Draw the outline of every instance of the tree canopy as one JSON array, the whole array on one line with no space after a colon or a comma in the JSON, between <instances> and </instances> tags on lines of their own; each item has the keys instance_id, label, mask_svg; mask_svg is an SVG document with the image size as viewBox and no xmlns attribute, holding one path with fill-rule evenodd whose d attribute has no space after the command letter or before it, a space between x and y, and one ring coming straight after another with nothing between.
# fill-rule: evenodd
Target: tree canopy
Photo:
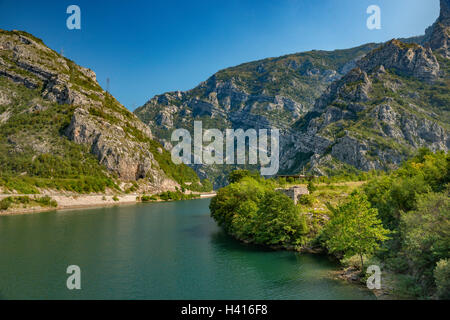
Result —
<instances>
[{"instance_id":1,"label":"tree canopy","mask_svg":"<svg viewBox=\"0 0 450 320\"><path fill-rule=\"evenodd\" d=\"M378 209L372 208L365 195L357 192L351 194L346 202L335 208L330 205L329 208L332 213L332 217L328 224L324 228L326 246L331 253L336 252L341 252L346 256L358 255L361 260L361 266L364 267L363 256L366 254L373 254L380 246L380 242L386 240L389 231L383 228L381 220L378 217Z\"/></svg>"},{"instance_id":2,"label":"tree canopy","mask_svg":"<svg viewBox=\"0 0 450 320\"><path fill-rule=\"evenodd\" d=\"M270 181L258 180L247 176L240 179L239 181L219 190L216 197L212 199L210 206L211 216L230 234L240 240L256 244L290 246L300 245L304 239L304 235L308 232L306 221L290 198L280 192L276 191Z\"/></svg>"}]
</instances>

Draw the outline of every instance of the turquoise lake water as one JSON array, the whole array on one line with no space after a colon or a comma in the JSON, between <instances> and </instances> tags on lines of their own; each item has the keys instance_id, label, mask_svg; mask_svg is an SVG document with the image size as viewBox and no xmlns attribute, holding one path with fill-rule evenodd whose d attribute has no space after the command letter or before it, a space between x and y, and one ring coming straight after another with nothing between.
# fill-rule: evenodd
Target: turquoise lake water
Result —
<instances>
[{"instance_id":1,"label":"turquoise lake water","mask_svg":"<svg viewBox=\"0 0 450 320\"><path fill-rule=\"evenodd\" d=\"M117 207L50 212L34 214L0 217L0 299L375 299L370 291L333 279L329 275L330 271L337 269L337 265L325 256L266 250L237 242L218 228L208 213L209 199L186 201L142 204ZM78 265L81 270L81 290L68 290L66 285L68 265Z\"/></svg>"}]
</instances>

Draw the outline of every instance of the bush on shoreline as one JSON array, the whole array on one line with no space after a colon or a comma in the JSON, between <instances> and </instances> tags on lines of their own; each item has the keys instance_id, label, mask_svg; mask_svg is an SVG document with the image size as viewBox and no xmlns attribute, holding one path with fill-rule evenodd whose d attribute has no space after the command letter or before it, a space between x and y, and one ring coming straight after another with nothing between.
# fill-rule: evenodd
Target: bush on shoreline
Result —
<instances>
[{"instance_id":1,"label":"bush on shoreline","mask_svg":"<svg viewBox=\"0 0 450 320\"><path fill-rule=\"evenodd\" d=\"M35 206L48 207L57 207L57 202L48 196L40 197L35 197L31 198L27 196L12 196L2 199L0 202L0 211L5 211L15 206L31 207Z\"/></svg>"},{"instance_id":2,"label":"bush on shoreline","mask_svg":"<svg viewBox=\"0 0 450 320\"><path fill-rule=\"evenodd\" d=\"M143 195L138 199L142 202L150 202L162 200L163 201L171 201L188 200L195 199L201 197L197 194L186 194L178 190L176 191L166 191L158 194L152 195Z\"/></svg>"}]
</instances>

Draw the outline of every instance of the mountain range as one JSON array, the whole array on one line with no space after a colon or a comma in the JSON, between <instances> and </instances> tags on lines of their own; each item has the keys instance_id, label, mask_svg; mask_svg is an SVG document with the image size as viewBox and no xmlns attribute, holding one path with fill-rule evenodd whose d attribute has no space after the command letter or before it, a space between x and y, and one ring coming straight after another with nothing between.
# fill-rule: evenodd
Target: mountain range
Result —
<instances>
[{"instance_id":1,"label":"mountain range","mask_svg":"<svg viewBox=\"0 0 450 320\"><path fill-rule=\"evenodd\" d=\"M282 133L280 144L280 172L294 174L304 170L317 175L329 175L346 172L368 171L374 169L393 169L410 156L420 147L427 147L433 150L449 150L449 108L450 104L449 87L449 64L450 0L441 0L440 15L434 24L426 30L425 35L406 39L394 39L386 43L378 44L370 43L352 49L329 51L312 51L256 61L219 71L193 89L185 92L177 91L155 96L134 112L142 121L150 126L155 136L168 150L172 147L169 134L178 127L192 130L193 120L202 120L204 128L233 129L244 129L279 128ZM214 181L216 187L226 184L226 174L236 166L225 167L193 165L197 173Z\"/></svg>"},{"instance_id":2,"label":"mountain range","mask_svg":"<svg viewBox=\"0 0 450 320\"><path fill-rule=\"evenodd\" d=\"M348 172L394 169L421 147L447 151L450 146L449 134L450 122L450 48L450 0L441 0L440 16L424 35L406 39L396 39L380 44L370 43L346 50L304 52L246 63L217 72L192 90L171 92L155 96L132 113L120 104L112 95L101 88L93 71L82 67L47 47L41 40L26 32L0 30L0 187L3 191L50 188L88 192L108 189L122 191L157 192L183 187L201 188L203 179L209 178L217 188L227 183L227 174L238 166L177 165L172 162L169 151L172 147L171 132L182 127L192 131L194 121L202 120L204 129L280 129L280 173L294 174L304 171L317 175L331 175Z\"/></svg>"}]
</instances>

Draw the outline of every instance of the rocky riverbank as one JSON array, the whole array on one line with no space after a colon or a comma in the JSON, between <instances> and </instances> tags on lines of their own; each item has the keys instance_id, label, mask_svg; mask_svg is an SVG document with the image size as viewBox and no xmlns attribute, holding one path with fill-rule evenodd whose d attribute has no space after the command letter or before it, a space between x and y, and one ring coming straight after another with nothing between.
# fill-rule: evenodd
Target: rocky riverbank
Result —
<instances>
[{"instance_id":1,"label":"rocky riverbank","mask_svg":"<svg viewBox=\"0 0 450 320\"><path fill-rule=\"evenodd\" d=\"M372 290L378 300L397 300L402 298L394 294L394 275L390 272L384 271L381 275L381 288ZM366 287L366 283L362 277L360 270L354 267L344 267L339 270L332 272L331 275L333 278L343 280L347 282L357 286Z\"/></svg>"}]
</instances>

